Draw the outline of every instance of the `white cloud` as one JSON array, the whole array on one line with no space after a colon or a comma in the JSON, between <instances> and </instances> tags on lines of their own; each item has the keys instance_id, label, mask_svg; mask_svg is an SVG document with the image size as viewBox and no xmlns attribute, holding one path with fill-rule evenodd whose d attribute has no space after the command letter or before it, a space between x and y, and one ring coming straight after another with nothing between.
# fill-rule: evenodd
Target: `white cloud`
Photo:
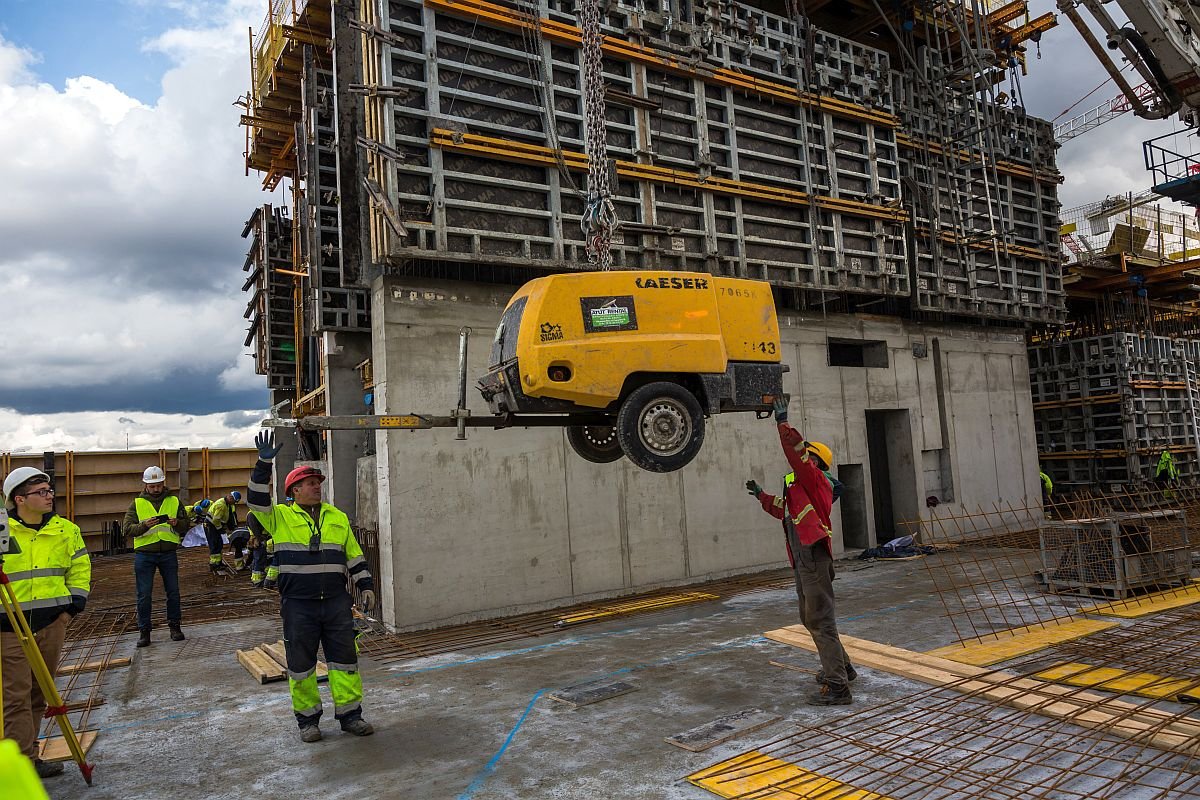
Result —
<instances>
[{"instance_id":1,"label":"white cloud","mask_svg":"<svg viewBox=\"0 0 1200 800\"><path fill-rule=\"evenodd\" d=\"M0 408L0 452L20 449L24 452L146 449L245 447L251 446L259 421L266 416L266 411L253 411L200 415L138 413L128 416L118 412L81 412L44 415L19 413L11 409Z\"/></svg>"},{"instance_id":2,"label":"white cloud","mask_svg":"<svg viewBox=\"0 0 1200 800\"><path fill-rule=\"evenodd\" d=\"M182 409L177 397L161 407L200 413L243 407L246 393L266 390L243 351L245 297L240 291L246 242L239 237L245 217L266 200L257 175L244 176L244 133L232 101L246 91L248 80L247 26L261 24L265 8L260 2L204 3L202 15L189 3L177 4L182 24L147 41L143 49L167 54L173 65L162 78L162 94L153 105L145 105L110 83L85 75L69 78L61 89L36 81L28 68L39 56L0 38L0 186L0 285L6 286L5 351L25 354L0 383L0 406L35 392L103 388L108 403L122 385L136 386L140 402L126 407L155 410L147 391L170 395L179 370L205 374L188 385L212 387L208 393L190 389L196 404Z\"/></svg>"},{"instance_id":3,"label":"white cloud","mask_svg":"<svg viewBox=\"0 0 1200 800\"><path fill-rule=\"evenodd\" d=\"M253 389L261 387L264 381L264 377L255 373L255 361L248 355L243 355L221 373L218 380L223 388L230 391L236 391Z\"/></svg>"},{"instance_id":4,"label":"white cloud","mask_svg":"<svg viewBox=\"0 0 1200 800\"><path fill-rule=\"evenodd\" d=\"M33 75L29 69L31 65L39 62L40 58L33 52L4 42L3 37L0 37L0 85L21 84L33 81Z\"/></svg>"}]
</instances>

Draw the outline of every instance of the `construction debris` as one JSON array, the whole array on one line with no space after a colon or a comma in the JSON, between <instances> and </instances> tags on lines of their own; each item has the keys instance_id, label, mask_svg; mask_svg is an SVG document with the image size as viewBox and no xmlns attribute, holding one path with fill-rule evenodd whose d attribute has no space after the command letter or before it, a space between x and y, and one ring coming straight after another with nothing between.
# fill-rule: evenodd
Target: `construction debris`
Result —
<instances>
[{"instance_id":1,"label":"construction debris","mask_svg":"<svg viewBox=\"0 0 1200 800\"><path fill-rule=\"evenodd\" d=\"M549 699L562 703L571 708L575 708L596 703L635 691L637 687L623 681L609 681L605 679L594 681L566 687L548 695Z\"/></svg>"},{"instance_id":2,"label":"construction debris","mask_svg":"<svg viewBox=\"0 0 1200 800\"><path fill-rule=\"evenodd\" d=\"M701 752L722 743L768 726L782 719L780 715L766 712L756 708L751 708L720 717L712 721L664 739L668 743L693 752Z\"/></svg>"}]
</instances>

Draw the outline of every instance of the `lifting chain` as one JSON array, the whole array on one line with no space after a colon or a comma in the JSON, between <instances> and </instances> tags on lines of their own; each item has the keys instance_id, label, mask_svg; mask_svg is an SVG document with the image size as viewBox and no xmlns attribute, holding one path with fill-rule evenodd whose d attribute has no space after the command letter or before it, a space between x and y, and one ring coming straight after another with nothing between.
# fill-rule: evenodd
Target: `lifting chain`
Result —
<instances>
[{"instance_id":1,"label":"lifting chain","mask_svg":"<svg viewBox=\"0 0 1200 800\"><path fill-rule=\"evenodd\" d=\"M606 116L602 57L600 0L581 0L578 6L582 39L584 121L588 164L588 201L581 221L589 262L595 269L608 270L612 265L611 244L612 236L617 223L615 208L613 204L609 165L606 148Z\"/></svg>"}]
</instances>

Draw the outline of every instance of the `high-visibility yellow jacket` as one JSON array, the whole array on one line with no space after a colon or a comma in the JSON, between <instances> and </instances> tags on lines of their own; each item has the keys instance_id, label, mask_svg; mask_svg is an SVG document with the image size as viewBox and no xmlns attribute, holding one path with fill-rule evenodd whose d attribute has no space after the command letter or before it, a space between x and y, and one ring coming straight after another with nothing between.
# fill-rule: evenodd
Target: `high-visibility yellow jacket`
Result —
<instances>
[{"instance_id":1,"label":"high-visibility yellow jacket","mask_svg":"<svg viewBox=\"0 0 1200 800\"><path fill-rule=\"evenodd\" d=\"M79 526L52 513L46 515L40 525L27 524L14 514L9 520L11 540L3 561L3 569L10 579L15 595L33 630L37 631L52 623L63 611L73 615L83 610L90 590L91 574L90 559ZM0 619L0 630L12 631L5 616Z\"/></svg>"},{"instance_id":2,"label":"high-visibility yellow jacket","mask_svg":"<svg viewBox=\"0 0 1200 800\"><path fill-rule=\"evenodd\" d=\"M0 797L13 798L23 798L23 800L49 800L32 761L23 755L17 742L11 739L2 739L0 743Z\"/></svg>"},{"instance_id":3,"label":"high-visibility yellow jacket","mask_svg":"<svg viewBox=\"0 0 1200 800\"><path fill-rule=\"evenodd\" d=\"M247 502L250 512L271 539L273 554L267 577L277 581L281 597L297 599L332 599L347 594L349 581L360 590L373 589L373 579L346 514L331 504L323 503L311 514L295 503L272 505L269 487L273 467L271 462L258 459L248 483Z\"/></svg>"},{"instance_id":4,"label":"high-visibility yellow jacket","mask_svg":"<svg viewBox=\"0 0 1200 800\"><path fill-rule=\"evenodd\" d=\"M157 516L164 516L171 520L179 518L180 504L179 498L173 495L164 497L157 509L149 499L140 496L135 499L134 503L138 521L142 522ZM134 537L134 550L140 550L161 541L168 544L179 545L181 540L179 535L169 522L162 522L148 529L145 533Z\"/></svg>"},{"instance_id":5,"label":"high-visibility yellow jacket","mask_svg":"<svg viewBox=\"0 0 1200 800\"><path fill-rule=\"evenodd\" d=\"M373 589L373 581L361 549L354 536L347 515L329 503L322 503L315 518L296 504L274 505L267 512L253 511L265 531L271 535L273 547L272 568L267 572L277 574L280 597L300 599L332 599L348 591L348 581L353 581L359 589Z\"/></svg>"},{"instance_id":6,"label":"high-visibility yellow jacket","mask_svg":"<svg viewBox=\"0 0 1200 800\"><path fill-rule=\"evenodd\" d=\"M230 518L230 508L225 496L223 496L212 502L208 509L208 515L214 527L220 531L227 529Z\"/></svg>"}]
</instances>

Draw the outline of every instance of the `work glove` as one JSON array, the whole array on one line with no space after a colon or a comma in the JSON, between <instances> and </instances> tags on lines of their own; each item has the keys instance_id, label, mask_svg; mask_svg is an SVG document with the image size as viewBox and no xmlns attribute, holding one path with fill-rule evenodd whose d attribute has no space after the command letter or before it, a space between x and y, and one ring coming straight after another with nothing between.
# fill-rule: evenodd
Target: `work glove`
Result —
<instances>
[{"instance_id":1,"label":"work glove","mask_svg":"<svg viewBox=\"0 0 1200 800\"><path fill-rule=\"evenodd\" d=\"M745 483L746 488L751 495L757 498L757 497L763 490L755 480L750 480Z\"/></svg>"},{"instance_id":2,"label":"work glove","mask_svg":"<svg viewBox=\"0 0 1200 800\"><path fill-rule=\"evenodd\" d=\"M365 614L371 612L374 608L376 601L376 597L373 590L368 589L360 591L359 598L359 606L361 611Z\"/></svg>"},{"instance_id":3,"label":"work glove","mask_svg":"<svg viewBox=\"0 0 1200 800\"><path fill-rule=\"evenodd\" d=\"M258 451L258 456L260 460L267 461L271 461L278 453L282 449L282 445L276 446L273 432L269 431L260 431L255 438L255 445Z\"/></svg>"},{"instance_id":4,"label":"work glove","mask_svg":"<svg viewBox=\"0 0 1200 800\"><path fill-rule=\"evenodd\" d=\"M774 415L776 423L783 423L787 422L788 416L788 401L781 397L774 399L773 406Z\"/></svg>"}]
</instances>

